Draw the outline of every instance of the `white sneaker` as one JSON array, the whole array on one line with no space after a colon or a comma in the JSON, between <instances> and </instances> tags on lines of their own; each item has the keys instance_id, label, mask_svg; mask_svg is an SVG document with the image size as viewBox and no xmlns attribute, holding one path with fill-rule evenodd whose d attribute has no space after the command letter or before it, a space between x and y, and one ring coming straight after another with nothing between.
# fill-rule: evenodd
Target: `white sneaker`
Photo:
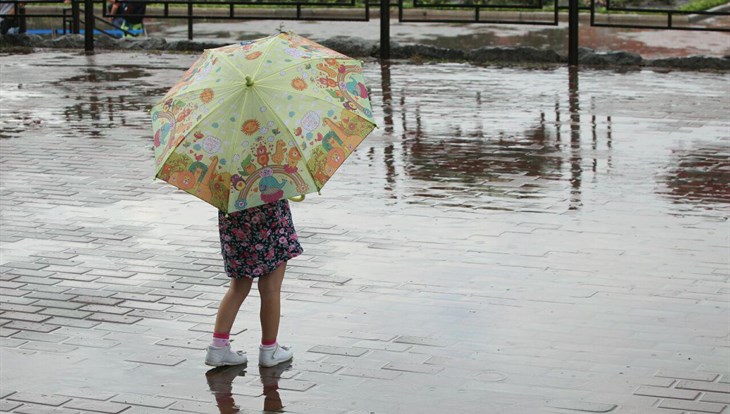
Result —
<instances>
[{"instance_id":1,"label":"white sneaker","mask_svg":"<svg viewBox=\"0 0 730 414\"><path fill-rule=\"evenodd\" d=\"M207 353L205 361L206 365L214 366L216 367L228 365L238 365L247 363L247 357L245 353L241 351L234 352L230 350L230 345L223 347L217 347L209 346L207 349Z\"/></svg>"},{"instance_id":2,"label":"white sneaker","mask_svg":"<svg viewBox=\"0 0 730 414\"><path fill-rule=\"evenodd\" d=\"M261 345L259 347L259 365L263 367L272 367L284 362L291 360L293 357L293 352L290 347L282 346L277 343L275 347L265 347Z\"/></svg>"}]
</instances>

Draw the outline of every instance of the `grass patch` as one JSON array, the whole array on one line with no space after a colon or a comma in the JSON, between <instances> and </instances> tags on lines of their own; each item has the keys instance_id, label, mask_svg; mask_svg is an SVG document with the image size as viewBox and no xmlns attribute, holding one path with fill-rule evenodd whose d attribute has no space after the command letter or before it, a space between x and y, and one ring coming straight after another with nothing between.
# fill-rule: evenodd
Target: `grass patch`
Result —
<instances>
[{"instance_id":1,"label":"grass patch","mask_svg":"<svg viewBox=\"0 0 730 414\"><path fill-rule=\"evenodd\" d=\"M722 5L729 3L727 0L693 0L678 8L679 10L684 11L702 11L706 10Z\"/></svg>"}]
</instances>

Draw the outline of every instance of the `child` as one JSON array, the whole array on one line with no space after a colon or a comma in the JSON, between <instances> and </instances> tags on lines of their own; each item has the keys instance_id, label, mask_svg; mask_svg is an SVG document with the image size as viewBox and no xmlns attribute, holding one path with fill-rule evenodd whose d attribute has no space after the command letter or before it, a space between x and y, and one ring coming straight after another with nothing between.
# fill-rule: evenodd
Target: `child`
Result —
<instances>
[{"instance_id":1,"label":"child","mask_svg":"<svg viewBox=\"0 0 730 414\"><path fill-rule=\"evenodd\" d=\"M230 287L221 301L216 318L212 343L208 348L205 361L207 365L217 366L242 364L247 362L247 356L241 351L233 352L230 348L229 334L240 306L249 293L254 279L258 279L258 287L261 299L260 318L262 333L259 349L259 366L270 367L292 359L293 353L290 348L278 344L277 339L280 316L280 290L288 260L297 256L303 252L294 228L288 201L284 199L227 215L219 211L219 227L222 251L226 273L231 279Z\"/></svg>"}]
</instances>

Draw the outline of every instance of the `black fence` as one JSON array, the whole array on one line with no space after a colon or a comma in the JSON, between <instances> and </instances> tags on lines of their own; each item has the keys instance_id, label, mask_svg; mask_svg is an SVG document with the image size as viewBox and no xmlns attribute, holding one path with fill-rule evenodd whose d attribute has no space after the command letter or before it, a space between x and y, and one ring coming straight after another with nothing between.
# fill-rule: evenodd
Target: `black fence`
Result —
<instances>
[{"instance_id":1,"label":"black fence","mask_svg":"<svg viewBox=\"0 0 730 414\"><path fill-rule=\"evenodd\" d=\"M556 0L456 0L444 3L431 0L383 0L378 3L358 0L304 1L197 0L125 0L126 4L143 4L147 6L144 14L126 16L153 19L186 19L188 24L188 38L193 40L195 20L306 20L363 22L370 20L371 8L378 5L377 15L396 7L399 22L470 23L532 25L559 25L561 11L568 11L569 65L578 65L578 38L579 10L589 11L591 26L675 30L729 31L730 11L687 11L671 9L617 7L608 0L601 6L594 0L579 5L579 0L567 0L567 6ZM13 3L21 31L25 29L25 20L31 18L60 18L72 33L78 33L83 25L85 33L86 50L93 51L93 29L109 34L98 26L120 29L126 34L130 33L106 20L94 15L94 8L102 10L101 16L111 19L106 0L52 0L33 1L15 0L0 0L0 3ZM386 59L390 58L390 19L380 19L380 57ZM63 13L44 13L42 8L27 6L34 5L50 6L55 4L63 8ZM709 25L697 24L705 19L716 17L724 19L720 24ZM632 21L627 13L632 13L636 19Z\"/></svg>"}]
</instances>

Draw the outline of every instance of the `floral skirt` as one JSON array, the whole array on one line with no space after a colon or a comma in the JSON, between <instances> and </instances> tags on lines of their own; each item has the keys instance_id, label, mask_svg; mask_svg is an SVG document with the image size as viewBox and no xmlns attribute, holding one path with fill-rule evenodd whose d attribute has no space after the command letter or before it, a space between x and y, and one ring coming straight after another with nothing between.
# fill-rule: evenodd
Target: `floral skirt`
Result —
<instances>
[{"instance_id":1,"label":"floral skirt","mask_svg":"<svg viewBox=\"0 0 730 414\"><path fill-rule=\"evenodd\" d=\"M303 251L294 228L290 208L287 200L282 200L267 204L226 215L219 211L219 226L222 254L227 275L232 278L256 278L269 273L290 259L300 255Z\"/></svg>"}]
</instances>

